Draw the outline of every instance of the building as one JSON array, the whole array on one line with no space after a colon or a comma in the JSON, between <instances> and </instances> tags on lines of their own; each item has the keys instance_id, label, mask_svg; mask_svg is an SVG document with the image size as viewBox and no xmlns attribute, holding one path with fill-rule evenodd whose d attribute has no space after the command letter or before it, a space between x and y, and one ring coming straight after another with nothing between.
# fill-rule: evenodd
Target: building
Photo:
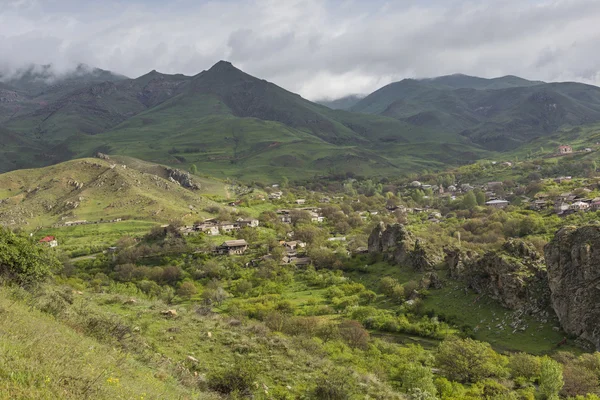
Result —
<instances>
[{"instance_id":1,"label":"building","mask_svg":"<svg viewBox=\"0 0 600 400\"><path fill-rule=\"evenodd\" d=\"M590 206L591 205L587 203L582 201L577 201L572 204L571 204L569 208L572 210L580 211L584 211L587 210Z\"/></svg>"},{"instance_id":2,"label":"building","mask_svg":"<svg viewBox=\"0 0 600 400\"><path fill-rule=\"evenodd\" d=\"M295 203L299 205L302 205L306 203L306 200L304 199L299 199L295 200Z\"/></svg>"},{"instance_id":3,"label":"building","mask_svg":"<svg viewBox=\"0 0 600 400\"><path fill-rule=\"evenodd\" d=\"M248 247L248 243L243 239L239 240L234 240L226 241L215 249L215 254L225 255L223 254L232 255L239 255L244 254Z\"/></svg>"},{"instance_id":4,"label":"building","mask_svg":"<svg viewBox=\"0 0 600 400\"><path fill-rule=\"evenodd\" d=\"M223 222L218 225L218 229L223 232L225 233L229 233L240 229L239 225L229 222Z\"/></svg>"},{"instance_id":5,"label":"building","mask_svg":"<svg viewBox=\"0 0 600 400\"><path fill-rule=\"evenodd\" d=\"M562 145L558 147L558 153L561 155L568 154L572 154L573 152L573 150L571 146L569 145Z\"/></svg>"},{"instance_id":6,"label":"building","mask_svg":"<svg viewBox=\"0 0 600 400\"><path fill-rule=\"evenodd\" d=\"M58 246L58 243L55 237L53 236L47 236L45 237L38 242L45 245L46 245L52 248Z\"/></svg>"},{"instance_id":7,"label":"building","mask_svg":"<svg viewBox=\"0 0 600 400\"><path fill-rule=\"evenodd\" d=\"M503 187L503 183L499 181L494 181L492 182L488 182L487 184L487 188L492 190L499 189Z\"/></svg>"},{"instance_id":8,"label":"building","mask_svg":"<svg viewBox=\"0 0 600 400\"><path fill-rule=\"evenodd\" d=\"M485 203L488 206L500 209L502 209L506 207L510 204L509 201L505 200L498 199L496 200L491 200Z\"/></svg>"},{"instance_id":9,"label":"building","mask_svg":"<svg viewBox=\"0 0 600 400\"><path fill-rule=\"evenodd\" d=\"M252 218L250 219L238 219L237 222L240 226L241 227L248 227L255 228L259 226L259 220L257 219Z\"/></svg>"},{"instance_id":10,"label":"building","mask_svg":"<svg viewBox=\"0 0 600 400\"><path fill-rule=\"evenodd\" d=\"M279 200L283 196L283 192L279 191L275 192L274 192L270 194L269 195L269 199L274 200Z\"/></svg>"},{"instance_id":11,"label":"building","mask_svg":"<svg viewBox=\"0 0 600 400\"><path fill-rule=\"evenodd\" d=\"M595 211L600 210L600 201L595 201L590 204L590 208Z\"/></svg>"},{"instance_id":12,"label":"building","mask_svg":"<svg viewBox=\"0 0 600 400\"><path fill-rule=\"evenodd\" d=\"M315 223L320 223L324 222L324 217L315 212L310 212L311 218L311 222Z\"/></svg>"}]
</instances>

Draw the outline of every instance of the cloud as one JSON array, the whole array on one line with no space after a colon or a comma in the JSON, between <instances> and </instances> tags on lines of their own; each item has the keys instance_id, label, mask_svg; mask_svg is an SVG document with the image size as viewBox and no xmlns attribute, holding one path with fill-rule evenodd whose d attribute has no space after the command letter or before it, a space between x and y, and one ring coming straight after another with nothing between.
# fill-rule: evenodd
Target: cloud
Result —
<instances>
[{"instance_id":1,"label":"cloud","mask_svg":"<svg viewBox=\"0 0 600 400\"><path fill-rule=\"evenodd\" d=\"M134 77L155 69L167 73L197 74L221 59L227 59L250 74L269 80L309 98L333 98L352 93L368 93L389 82L407 77L428 77L459 72L488 77L512 74L540 80L573 80L600 85L600 53L596 51L600 32L600 2L593 0L434 0L416 2L405 0L390 1L330 0L177 0L168 2L112 0L97 2L90 0L0 0L0 70L12 71L28 63L53 64L56 71L64 71L81 62Z\"/></svg>"}]
</instances>

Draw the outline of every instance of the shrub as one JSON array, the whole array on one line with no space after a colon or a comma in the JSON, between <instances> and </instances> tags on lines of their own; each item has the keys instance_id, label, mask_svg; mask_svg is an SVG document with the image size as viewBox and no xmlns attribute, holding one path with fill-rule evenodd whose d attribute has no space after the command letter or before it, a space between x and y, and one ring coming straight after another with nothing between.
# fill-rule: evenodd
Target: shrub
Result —
<instances>
[{"instance_id":1,"label":"shrub","mask_svg":"<svg viewBox=\"0 0 600 400\"><path fill-rule=\"evenodd\" d=\"M554 400L559 398L558 395L564 384L562 366L557 362L546 356L541 359L540 366L539 391L546 399Z\"/></svg>"},{"instance_id":2,"label":"shrub","mask_svg":"<svg viewBox=\"0 0 600 400\"><path fill-rule=\"evenodd\" d=\"M352 386L350 381L348 378L348 371L335 371L328 375L322 376L317 380L317 384L313 391L313 398L320 400L346 400L351 398L352 394Z\"/></svg>"},{"instance_id":3,"label":"shrub","mask_svg":"<svg viewBox=\"0 0 600 400\"><path fill-rule=\"evenodd\" d=\"M513 378L517 378L521 377L527 380L531 381L539 375L540 371L540 359L534 356L530 355L526 353L518 353L510 356L508 366L510 371Z\"/></svg>"},{"instance_id":4,"label":"shrub","mask_svg":"<svg viewBox=\"0 0 600 400\"><path fill-rule=\"evenodd\" d=\"M368 345L369 339L369 333L362 326L358 321L347 320L342 322L339 326L339 332L341 337L352 347L365 349Z\"/></svg>"},{"instance_id":5,"label":"shrub","mask_svg":"<svg viewBox=\"0 0 600 400\"><path fill-rule=\"evenodd\" d=\"M176 292L178 296L185 299L189 299L195 295L196 295L198 291L196 287L193 283L188 281L189 282L183 282L179 287Z\"/></svg>"},{"instance_id":6,"label":"shrub","mask_svg":"<svg viewBox=\"0 0 600 400\"><path fill-rule=\"evenodd\" d=\"M0 275L20 285L28 285L42 281L54 270L58 270L61 266L60 262L52 252L48 249L35 243L28 238L15 234L6 228L0 227Z\"/></svg>"},{"instance_id":7,"label":"shrub","mask_svg":"<svg viewBox=\"0 0 600 400\"><path fill-rule=\"evenodd\" d=\"M254 366L246 362L240 362L231 368L213 372L208 378L208 386L215 391L224 394L231 394L233 393L245 395L249 395L253 384L257 376L257 372Z\"/></svg>"}]
</instances>

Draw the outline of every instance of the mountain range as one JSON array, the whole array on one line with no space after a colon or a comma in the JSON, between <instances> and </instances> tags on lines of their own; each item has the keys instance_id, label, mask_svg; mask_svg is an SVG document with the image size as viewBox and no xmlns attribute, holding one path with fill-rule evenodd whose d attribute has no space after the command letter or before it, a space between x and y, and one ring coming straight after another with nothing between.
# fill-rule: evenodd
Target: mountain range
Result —
<instances>
[{"instance_id":1,"label":"mountain range","mask_svg":"<svg viewBox=\"0 0 600 400\"><path fill-rule=\"evenodd\" d=\"M68 75L52 76L49 67L32 67L10 77L0 77L0 139L4 145L0 150L0 171L43 166L76 158L91 156L98 152L129 156L186 169L194 164L203 175L236 178L249 181L281 178L300 179L326 175L390 176L499 156L497 152L513 151L526 144L566 128L600 122L600 88L578 83L547 83L510 76L493 79L454 75L422 80L406 79L386 86L363 98L352 96L325 105L312 102L269 82L247 74L225 61L220 61L211 68L194 76L164 74L154 71L135 79L82 65Z\"/></svg>"}]
</instances>

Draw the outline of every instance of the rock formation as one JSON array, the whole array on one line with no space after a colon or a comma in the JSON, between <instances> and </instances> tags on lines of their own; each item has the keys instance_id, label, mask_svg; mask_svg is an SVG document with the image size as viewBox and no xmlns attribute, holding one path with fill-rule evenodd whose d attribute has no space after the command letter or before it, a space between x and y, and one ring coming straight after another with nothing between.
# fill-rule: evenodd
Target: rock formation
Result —
<instances>
[{"instance_id":1,"label":"rock formation","mask_svg":"<svg viewBox=\"0 0 600 400\"><path fill-rule=\"evenodd\" d=\"M524 310L534 314L548 308L550 304L550 295L548 288L546 273L542 258L531 245L521 240L515 240L511 239L504 243L500 251L488 252L481 257L466 263L467 267L464 272L464 277L469 287L479 293L485 293L502 304L505 308Z\"/></svg>"},{"instance_id":2,"label":"rock formation","mask_svg":"<svg viewBox=\"0 0 600 400\"><path fill-rule=\"evenodd\" d=\"M186 172L176 169L167 168L167 172L169 175L169 180L170 180L179 184L183 187L193 190L200 190L200 185L194 182L190 174Z\"/></svg>"},{"instance_id":3,"label":"rock formation","mask_svg":"<svg viewBox=\"0 0 600 400\"><path fill-rule=\"evenodd\" d=\"M600 226L586 226L578 229L574 227L565 227L558 231L552 241L546 245L544 250L545 254L552 305L560 321L562 327L566 332L591 342L600 351Z\"/></svg>"},{"instance_id":4,"label":"rock formation","mask_svg":"<svg viewBox=\"0 0 600 400\"><path fill-rule=\"evenodd\" d=\"M369 253L378 254L383 254L388 260L397 264L410 266L415 269L423 271L433 269L441 260L418 239L415 239L413 235L401 224L387 225L381 223L374 228L368 239L368 249Z\"/></svg>"}]
</instances>

